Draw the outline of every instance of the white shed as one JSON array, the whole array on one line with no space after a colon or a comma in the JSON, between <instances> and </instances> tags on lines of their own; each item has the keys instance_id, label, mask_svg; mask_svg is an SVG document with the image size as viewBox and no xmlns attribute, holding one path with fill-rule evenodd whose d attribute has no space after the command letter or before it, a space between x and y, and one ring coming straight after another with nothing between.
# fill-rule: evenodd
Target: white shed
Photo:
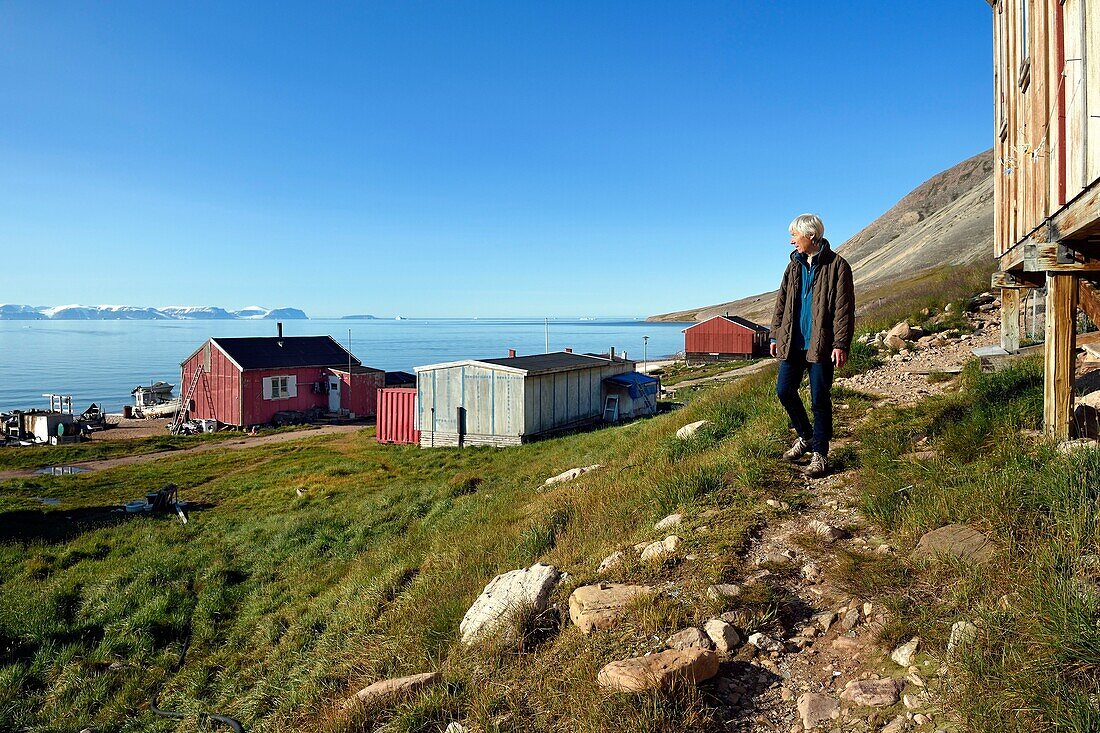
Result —
<instances>
[{"instance_id":1,"label":"white shed","mask_svg":"<svg viewBox=\"0 0 1100 733\"><path fill-rule=\"evenodd\" d=\"M634 371L635 363L629 360L563 352L454 362L417 367L417 411L422 447L480 445L499 446L518 445L535 437L590 425L603 419L608 391L604 382L606 378Z\"/></svg>"}]
</instances>

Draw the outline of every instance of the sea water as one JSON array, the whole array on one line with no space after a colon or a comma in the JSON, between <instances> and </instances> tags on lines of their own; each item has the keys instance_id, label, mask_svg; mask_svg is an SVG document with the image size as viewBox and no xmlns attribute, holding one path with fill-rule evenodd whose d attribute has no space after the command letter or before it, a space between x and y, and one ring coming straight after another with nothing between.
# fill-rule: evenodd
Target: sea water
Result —
<instances>
[{"instance_id":1,"label":"sea water","mask_svg":"<svg viewBox=\"0 0 1100 733\"><path fill-rule=\"evenodd\" d=\"M78 413L94 402L115 413L132 401L130 393L135 386L161 380L177 385L179 395L180 363L211 337L276 336L276 322L269 320L185 320L177 321L0 321L0 411L49 406L45 393L71 394ZM544 353L548 331L550 351L603 352L612 347L641 362L644 353L651 359L675 354L683 349L682 323L653 323L638 319L598 319L550 319L548 326L543 319L415 319L387 320L313 319L284 321L284 335L330 335L347 348L350 334L350 350L365 365L386 370L412 371L416 366L466 359L506 357L511 347L521 355Z\"/></svg>"}]
</instances>

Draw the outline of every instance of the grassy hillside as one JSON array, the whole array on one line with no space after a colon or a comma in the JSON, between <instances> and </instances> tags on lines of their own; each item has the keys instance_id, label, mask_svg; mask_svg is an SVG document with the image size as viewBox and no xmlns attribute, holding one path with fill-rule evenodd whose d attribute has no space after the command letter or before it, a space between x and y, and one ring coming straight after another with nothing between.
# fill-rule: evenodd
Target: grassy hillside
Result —
<instances>
[{"instance_id":1,"label":"grassy hillside","mask_svg":"<svg viewBox=\"0 0 1100 733\"><path fill-rule=\"evenodd\" d=\"M664 696L607 694L596 687L595 673L605 662L655 649L666 633L729 610L744 633L791 628L797 605L777 583L759 582L734 601L712 602L702 593L711 582L740 582L749 571L744 550L764 523L781 518L763 499L777 498L797 509L807 500L802 483L777 460L789 436L769 370L733 385L688 391L688 407L656 418L509 449L430 450L377 445L370 430L231 452L213 451L73 477L0 481L0 730L196 731L203 710L239 717L250 731L438 731L454 719L484 731L706 731L723 730L720 703L707 685ZM845 393L841 429L854 428L858 443L835 454L839 468L854 468L864 515L882 526L899 552L891 557L845 549L828 569L832 583L892 610L880 639L884 646L918 633L931 653L943 659L952 622L966 619L979 624L978 643L953 656L947 704L964 729L987 731L1096 731L1100 673L1100 602L1096 516L1100 451L1067 457L1019 432L1037 426L1042 411L1037 365L1025 364L999 375L964 374L957 391L905 410L875 408L859 394ZM629 560L617 580L646 582L662 591L634 609L630 623L613 633L583 636L560 611L572 588L595 580L598 562L612 551L664 536L652 523L678 509L691 519L677 530L691 559L653 565ZM495 574L545 561L571 573L546 615L524 621L518 643L464 648L457 643L459 619ZM986 531L1001 549L991 566L923 565L907 559L920 534L950 521L965 521ZM401 703L340 715L333 705L370 681L440 669L447 683ZM129 516L113 509L170 481L194 507L188 526L171 517ZM925 287L880 305L884 320L925 307ZM595 463L605 467L550 490L542 480L570 467ZM675 428L701 418L714 424L689 441L675 440ZM937 305L963 295L968 283L944 276ZM158 719L147 708L156 693L162 707L187 713L183 722ZM923 437L938 457L921 461L902 459ZM61 506L44 506L42 497L61 497Z\"/></svg>"}]
</instances>

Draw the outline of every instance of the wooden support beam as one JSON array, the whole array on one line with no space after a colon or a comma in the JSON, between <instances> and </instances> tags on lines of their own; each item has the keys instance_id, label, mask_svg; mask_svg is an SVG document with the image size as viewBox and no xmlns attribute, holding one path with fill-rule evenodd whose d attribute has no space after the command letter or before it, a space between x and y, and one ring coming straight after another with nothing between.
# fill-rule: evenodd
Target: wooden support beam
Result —
<instances>
[{"instance_id":1,"label":"wooden support beam","mask_svg":"<svg viewBox=\"0 0 1100 733\"><path fill-rule=\"evenodd\" d=\"M1000 292L1001 304L1001 347L1010 354L1018 351L1020 347L1020 316L1021 290L1017 288L1002 288Z\"/></svg>"},{"instance_id":2,"label":"wooden support beam","mask_svg":"<svg viewBox=\"0 0 1100 733\"><path fill-rule=\"evenodd\" d=\"M1031 247L1045 245L1053 245L1057 242L1085 241L1100 234L1100 180L1092 184L1006 251L1000 258L1000 270L1029 269L1027 263L1029 259L1034 263L1037 254ZM1049 259L1045 256L1041 259Z\"/></svg>"},{"instance_id":3,"label":"wooden support beam","mask_svg":"<svg viewBox=\"0 0 1100 733\"><path fill-rule=\"evenodd\" d=\"M1074 377L1076 317L1078 288L1077 277L1071 274L1051 273L1047 275L1044 392L1044 432L1050 438L1061 441L1070 439Z\"/></svg>"},{"instance_id":4,"label":"wooden support beam","mask_svg":"<svg viewBox=\"0 0 1100 733\"><path fill-rule=\"evenodd\" d=\"M1021 289L1033 289L1042 287L1046 276L1042 273L1022 272L1007 272L998 270L992 273L991 284L991 289L1004 289L1008 288Z\"/></svg>"},{"instance_id":5,"label":"wooden support beam","mask_svg":"<svg viewBox=\"0 0 1100 733\"><path fill-rule=\"evenodd\" d=\"M1024 272L1100 272L1100 250L1087 241L1058 241L1060 242L1028 243L1024 245L1024 256L1022 267Z\"/></svg>"},{"instance_id":6,"label":"wooden support beam","mask_svg":"<svg viewBox=\"0 0 1100 733\"><path fill-rule=\"evenodd\" d=\"M1078 280L1078 303L1080 308L1088 317L1094 325L1100 326L1100 290L1095 283L1082 278Z\"/></svg>"}]
</instances>

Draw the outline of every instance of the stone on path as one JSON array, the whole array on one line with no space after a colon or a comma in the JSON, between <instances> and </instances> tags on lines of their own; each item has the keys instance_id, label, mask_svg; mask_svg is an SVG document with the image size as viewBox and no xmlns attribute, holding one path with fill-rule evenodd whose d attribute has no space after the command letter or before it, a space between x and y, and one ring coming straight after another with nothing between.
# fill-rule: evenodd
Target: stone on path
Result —
<instances>
[{"instance_id":1,"label":"stone on path","mask_svg":"<svg viewBox=\"0 0 1100 733\"><path fill-rule=\"evenodd\" d=\"M683 515L679 513L675 513L665 517L659 521L654 526L654 530L661 531L679 525L683 519Z\"/></svg>"},{"instance_id":2,"label":"stone on path","mask_svg":"<svg viewBox=\"0 0 1100 733\"><path fill-rule=\"evenodd\" d=\"M912 554L913 559L939 559L948 558L981 563L988 561L994 553L994 546L985 535L964 524L952 524L931 531L922 536Z\"/></svg>"},{"instance_id":3,"label":"stone on path","mask_svg":"<svg viewBox=\"0 0 1100 733\"><path fill-rule=\"evenodd\" d=\"M598 574L605 574L613 569L622 565L625 558L623 551L616 551L605 558L600 564L597 570Z\"/></svg>"},{"instance_id":4,"label":"stone on path","mask_svg":"<svg viewBox=\"0 0 1100 733\"><path fill-rule=\"evenodd\" d=\"M639 598L652 595L655 591L649 586L608 583L600 583L594 585L582 586L573 591L569 599L569 614L571 619L583 633L588 634L595 630L609 630L624 617L626 607Z\"/></svg>"},{"instance_id":5,"label":"stone on path","mask_svg":"<svg viewBox=\"0 0 1100 733\"><path fill-rule=\"evenodd\" d=\"M711 424L710 420L701 420L682 426L676 433L676 437L680 439L686 439L691 437L701 429Z\"/></svg>"},{"instance_id":6,"label":"stone on path","mask_svg":"<svg viewBox=\"0 0 1100 733\"><path fill-rule=\"evenodd\" d=\"M362 689L343 703L345 710L360 704L366 704L410 694L426 687L439 683L442 679L442 674L438 672L430 672L403 677L378 681Z\"/></svg>"},{"instance_id":7,"label":"stone on path","mask_svg":"<svg viewBox=\"0 0 1100 733\"><path fill-rule=\"evenodd\" d=\"M667 641L667 645L670 649L683 650L695 648L708 650L713 649L713 644L708 636L703 630L696 627L688 627L670 636Z\"/></svg>"},{"instance_id":8,"label":"stone on path","mask_svg":"<svg viewBox=\"0 0 1100 733\"><path fill-rule=\"evenodd\" d=\"M725 621L718 619L711 619L705 623L704 628L705 633L713 643L716 650L721 653L728 653L737 648L741 644L741 639L735 627Z\"/></svg>"},{"instance_id":9,"label":"stone on path","mask_svg":"<svg viewBox=\"0 0 1100 733\"><path fill-rule=\"evenodd\" d=\"M465 643L470 643L483 634L491 634L506 630L517 612L526 609L531 609L538 613L546 610L551 593L561 579L561 572L553 566L537 563L529 568L514 570L496 577L489 583L464 616L460 624L461 639Z\"/></svg>"},{"instance_id":10,"label":"stone on path","mask_svg":"<svg viewBox=\"0 0 1100 733\"><path fill-rule=\"evenodd\" d=\"M881 733L904 733L909 727L907 717L903 714L898 714L892 721L882 728Z\"/></svg>"},{"instance_id":11,"label":"stone on path","mask_svg":"<svg viewBox=\"0 0 1100 733\"><path fill-rule=\"evenodd\" d=\"M748 643L753 646L762 651L769 652L779 652L784 650L783 644L777 640L762 633L757 632L748 636Z\"/></svg>"},{"instance_id":12,"label":"stone on path","mask_svg":"<svg viewBox=\"0 0 1100 733\"><path fill-rule=\"evenodd\" d=\"M906 668L910 667L913 663L920 644L920 637L914 637L913 639L897 647L891 654L891 659L900 666Z\"/></svg>"},{"instance_id":13,"label":"stone on path","mask_svg":"<svg viewBox=\"0 0 1100 733\"><path fill-rule=\"evenodd\" d=\"M701 649L671 650L634 658L612 662L604 666L597 675L597 682L601 687L620 692L639 692L654 690L666 692L679 686L700 682L715 676L719 666L719 656L713 652Z\"/></svg>"},{"instance_id":14,"label":"stone on path","mask_svg":"<svg viewBox=\"0 0 1100 733\"><path fill-rule=\"evenodd\" d=\"M809 522L809 529L821 537L830 542L838 540L845 536L845 532L841 529L820 520L814 519Z\"/></svg>"},{"instance_id":15,"label":"stone on path","mask_svg":"<svg viewBox=\"0 0 1100 733\"><path fill-rule=\"evenodd\" d=\"M903 321L898 323L887 332L887 336L897 336L904 340L909 340L912 336L912 330L908 322Z\"/></svg>"},{"instance_id":16,"label":"stone on path","mask_svg":"<svg viewBox=\"0 0 1100 733\"><path fill-rule=\"evenodd\" d=\"M545 480L543 485L547 486L563 482L574 480L585 473L601 468L601 464L595 464L590 466L573 468L555 476Z\"/></svg>"},{"instance_id":17,"label":"stone on path","mask_svg":"<svg viewBox=\"0 0 1100 733\"><path fill-rule=\"evenodd\" d=\"M804 729L811 730L820 723L831 721L839 717L840 711L840 703L835 699L825 695L810 693L804 693L797 699L797 711Z\"/></svg>"},{"instance_id":18,"label":"stone on path","mask_svg":"<svg viewBox=\"0 0 1100 733\"><path fill-rule=\"evenodd\" d=\"M885 707L898 703L900 690L898 681L893 679L867 679L850 681L840 695L841 699L851 702L857 705L872 707Z\"/></svg>"},{"instance_id":19,"label":"stone on path","mask_svg":"<svg viewBox=\"0 0 1100 733\"><path fill-rule=\"evenodd\" d=\"M707 588L706 595L710 600L717 601L721 601L736 598L741 595L742 589L740 585L723 583L712 585Z\"/></svg>"},{"instance_id":20,"label":"stone on path","mask_svg":"<svg viewBox=\"0 0 1100 733\"><path fill-rule=\"evenodd\" d=\"M641 552L641 559L644 561L658 559L675 554L679 547L682 541L680 537L674 535L670 535L663 540L654 542L647 545Z\"/></svg>"}]
</instances>

